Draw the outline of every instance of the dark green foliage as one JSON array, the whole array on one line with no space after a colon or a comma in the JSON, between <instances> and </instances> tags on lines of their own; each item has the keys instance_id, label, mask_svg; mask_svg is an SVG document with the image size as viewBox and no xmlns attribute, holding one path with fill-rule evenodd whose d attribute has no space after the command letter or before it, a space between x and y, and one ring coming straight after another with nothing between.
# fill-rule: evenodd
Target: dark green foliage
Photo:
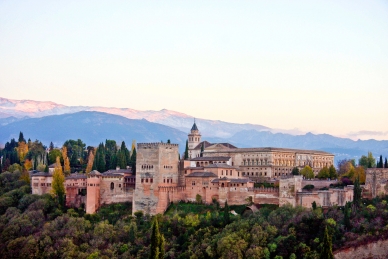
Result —
<instances>
[{"instance_id":1,"label":"dark green foliage","mask_svg":"<svg viewBox=\"0 0 388 259\"><path fill-rule=\"evenodd\" d=\"M317 209L317 205L315 201L313 201L312 205L312 209L315 210Z\"/></svg>"},{"instance_id":2,"label":"dark green foliage","mask_svg":"<svg viewBox=\"0 0 388 259\"><path fill-rule=\"evenodd\" d=\"M310 184L305 186L301 189L308 190L309 191L314 189L315 187L316 186Z\"/></svg>"},{"instance_id":3,"label":"dark green foliage","mask_svg":"<svg viewBox=\"0 0 388 259\"><path fill-rule=\"evenodd\" d=\"M164 247L165 243L164 236L160 234L159 230L158 219L159 218L155 217L154 218L151 231L151 239L150 250L150 254L149 258L152 259L160 259L164 258L165 251Z\"/></svg>"},{"instance_id":4,"label":"dark green foliage","mask_svg":"<svg viewBox=\"0 0 388 259\"><path fill-rule=\"evenodd\" d=\"M292 170L292 174L295 175L299 175L299 168L298 167L294 167Z\"/></svg>"},{"instance_id":5,"label":"dark green foliage","mask_svg":"<svg viewBox=\"0 0 388 259\"><path fill-rule=\"evenodd\" d=\"M359 178L356 178L355 183L354 181L353 198L353 208L355 209L359 207L361 203L362 194L362 190L359 182Z\"/></svg>"},{"instance_id":6,"label":"dark green foliage","mask_svg":"<svg viewBox=\"0 0 388 259\"><path fill-rule=\"evenodd\" d=\"M132 152L131 159L132 172L135 173L136 173L136 148L134 148Z\"/></svg>"},{"instance_id":7,"label":"dark green foliage","mask_svg":"<svg viewBox=\"0 0 388 259\"><path fill-rule=\"evenodd\" d=\"M388 168L388 161L386 157L385 159L384 168Z\"/></svg>"},{"instance_id":8,"label":"dark green foliage","mask_svg":"<svg viewBox=\"0 0 388 259\"><path fill-rule=\"evenodd\" d=\"M49 149L49 151L52 151L54 149L54 145L53 142L50 142Z\"/></svg>"},{"instance_id":9,"label":"dark green foliage","mask_svg":"<svg viewBox=\"0 0 388 259\"><path fill-rule=\"evenodd\" d=\"M22 132L20 132L19 135L18 142L25 142L26 144L26 141L24 137Z\"/></svg>"},{"instance_id":10,"label":"dark green foliage","mask_svg":"<svg viewBox=\"0 0 388 259\"><path fill-rule=\"evenodd\" d=\"M223 217L224 225L226 225L230 223L230 211L227 201L225 201L224 212Z\"/></svg>"},{"instance_id":11,"label":"dark green foliage","mask_svg":"<svg viewBox=\"0 0 388 259\"><path fill-rule=\"evenodd\" d=\"M344 207L344 225L346 229L349 229L351 225L350 221L351 213L351 207L350 202L347 202L345 206Z\"/></svg>"},{"instance_id":12,"label":"dark green foliage","mask_svg":"<svg viewBox=\"0 0 388 259\"><path fill-rule=\"evenodd\" d=\"M203 142L201 146L200 157L203 157L204 149L204 144Z\"/></svg>"},{"instance_id":13,"label":"dark green foliage","mask_svg":"<svg viewBox=\"0 0 388 259\"><path fill-rule=\"evenodd\" d=\"M186 161L189 157L188 150L188 140L186 140L186 144L185 149L184 158Z\"/></svg>"},{"instance_id":14,"label":"dark green foliage","mask_svg":"<svg viewBox=\"0 0 388 259\"><path fill-rule=\"evenodd\" d=\"M320 254L320 259L333 259L334 257L332 251L332 241L330 236L329 235L327 225L325 228L324 235L323 239L322 250Z\"/></svg>"}]
</instances>

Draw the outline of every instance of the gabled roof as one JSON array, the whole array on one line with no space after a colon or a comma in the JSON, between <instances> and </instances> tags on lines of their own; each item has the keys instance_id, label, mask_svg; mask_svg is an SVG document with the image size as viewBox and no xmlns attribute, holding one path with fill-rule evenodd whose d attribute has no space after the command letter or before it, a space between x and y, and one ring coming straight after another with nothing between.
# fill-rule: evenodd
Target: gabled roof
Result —
<instances>
[{"instance_id":1,"label":"gabled roof","mask_svg":"<svg viewBox=\"0 0 388 259\"><path fill-rule=\"evenodd\" d=\"M213 173L209 172L194 172L190 174L185 177L216 177L218 176Z\"/></svg>"},{"instance_id":2,"label":"gabled roof","mask_svg":"<svg viewBox=\"0 0 388 259\"><path fill-rule=\"evenodd\" d=\"M32 172L31 177L39 176L52 177L52 174L47 172L35 172L37 173Z\"/></svg>"}]
</instances>

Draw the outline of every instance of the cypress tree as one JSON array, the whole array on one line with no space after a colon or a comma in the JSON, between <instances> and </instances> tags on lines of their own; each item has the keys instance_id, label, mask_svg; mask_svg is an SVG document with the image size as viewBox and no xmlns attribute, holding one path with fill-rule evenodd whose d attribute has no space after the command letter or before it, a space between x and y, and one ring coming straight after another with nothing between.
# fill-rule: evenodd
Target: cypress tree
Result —
<instances>
[{"instance_id":1,"label":"cypress tree","mask_svg":"<svg viewBox=\"0 0 388 259\"><path fill-rule=\"evenodd\" d=\"M152 226L151 235L150 254L150 259L160 259L164 258L164 252L165 254L164 245L164 239L163 235L160 234L159 229L157 217L155 217Z\"/></svg>"},{"instance_id":2,"label":"cypress tree","mask_svg":"<svg viewBox=\"0 0 388 259\"><path fill-rule=\"evenodd\" d=\"M184 158L186 161L189 157L188 152L188 140L186 140L186 145L185 149Z\"/></svg>"},{"instance_id":3,"label":"cypress tree","mask_svg":"<svg viewBox=\"0 0 388 259\"><path fill-rule=\"evenodd\" d=\"M18 142L25 142L26 144L26 141L24 137L22 131L21 133L20 131L19 136Z\"/></svg>"},{"instance_id":4,"label":"cypress tree","mask_svg":"<svg viewBox=\"0 0 388 259\"><path fill-rule=\"evenodd\" d=\"M379 168L383 168L383 159L381 154L380 156L379 162L378 165L379 163Z\"/></svg>"},{"instance_id":5,"label":"cypress tree","mask_svg":"<svg viewBox=\"0 0 388 259\"><path fill-rule=\"evenodd\" d=\"M48 165L46 164L44 171L46 173L50 172L49 171Z\"/></svg>"},{"instance_id":6,"label":"cypress tree","mask_svg":"<svg viewBox=\"0 0 388 259\"><path fill-rule=\"evenodd\" d=\"M353 198L353 204L354 210L360 206L361 202L361 194L362 192L359 181L359 177L357 177L354 183Z\"/></svg>"},{"instance_id":7,"label":"cypress tree","mask_svg":"<svg viewBox=\"0 0 388 259\"><path fill-rule=\"evenodd\" d=\"M388 168L388 161L386 157L385 160L384 168Z\"/></svg>"},{"instance_id":8,"label":"cypress tree","mask_svg":"<svg viewBox=\"0 0 388 259\"><path fill-rule=\"evenodd\" d=\"M202 143L201 148L200 158L201 157L203 157L204 149L204 143Z\"/></svg>"},{"instance_id":9,"label":"cypress tree","mask_svg":"<svg viewBox=\"0 0 388 259\"><path fill-rule=\"evenodd\" d=\"M351 203L347 202L344 207L344 224L346 229L349 229L350 227L350 204Z\"/></svg>"},{"instance_id":10,"label":"cypress tree","mask_svg":"<svg viewBox=\"0 0 388 259\"><path fill-rule=\"evenodd\" d=\"M225 201L224 212L224 217L223 215L224 223L225 225L229 224L230 221L229 208L227 201Z\"/></svg>"},{"instance_id":11,"label":"cypress tree","mask_svg":"<svg viewBox=\"0 0 388 259\"><path fill-rule=\"evenodd\" d=\"M332 251L332 241L330 236L329 235L328 231L327 226L325 228L323 242L322 250L320 255L320 259L333 259L334 257Z\"/></svg>"},{"instance_id":12,"label":"cypress tree","mask_svg":"<svg viewBox=\"0 0 388 259\"><path fill-rule=\"evenodd\" d=\"M136 148L133 148L131 159L132 172L135 174L136 172Z\"/></svg>"}]
</instances>

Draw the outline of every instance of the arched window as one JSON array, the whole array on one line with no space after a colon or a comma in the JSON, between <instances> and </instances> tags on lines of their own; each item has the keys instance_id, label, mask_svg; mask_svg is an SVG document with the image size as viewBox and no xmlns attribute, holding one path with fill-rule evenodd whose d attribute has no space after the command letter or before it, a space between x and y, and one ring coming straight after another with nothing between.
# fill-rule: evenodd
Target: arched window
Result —
<instances>
[{"instance_id":1,"label":"arched window","mask_svg":"<svg viewBox=\"0 0 388 259\"><path fill-rule=\"evenodd\" d=\"M112 182L110 186L110 189L113 190L114 188L114 183Z\"/></svg>"}]
</instances>

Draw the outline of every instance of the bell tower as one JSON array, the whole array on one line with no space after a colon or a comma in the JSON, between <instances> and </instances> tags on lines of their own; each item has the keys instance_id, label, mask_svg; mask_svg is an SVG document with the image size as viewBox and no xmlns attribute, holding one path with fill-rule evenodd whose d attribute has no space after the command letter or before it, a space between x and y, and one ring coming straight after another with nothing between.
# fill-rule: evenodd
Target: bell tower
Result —
<instances>
[{"instance_id":1,"label":"bell tower","mask_svg":"<svg viewBox=\"0 0 388 259\"><path fill-rule=\"evenodd\" d=\"M188 135L188 145L189 157L192 158L196 157L197 156L193 156L193 150L200 142L201 144L201 135L196 124L195 120L194 118L194 123L189 134Z\"/></svg>"}]
</instances>

